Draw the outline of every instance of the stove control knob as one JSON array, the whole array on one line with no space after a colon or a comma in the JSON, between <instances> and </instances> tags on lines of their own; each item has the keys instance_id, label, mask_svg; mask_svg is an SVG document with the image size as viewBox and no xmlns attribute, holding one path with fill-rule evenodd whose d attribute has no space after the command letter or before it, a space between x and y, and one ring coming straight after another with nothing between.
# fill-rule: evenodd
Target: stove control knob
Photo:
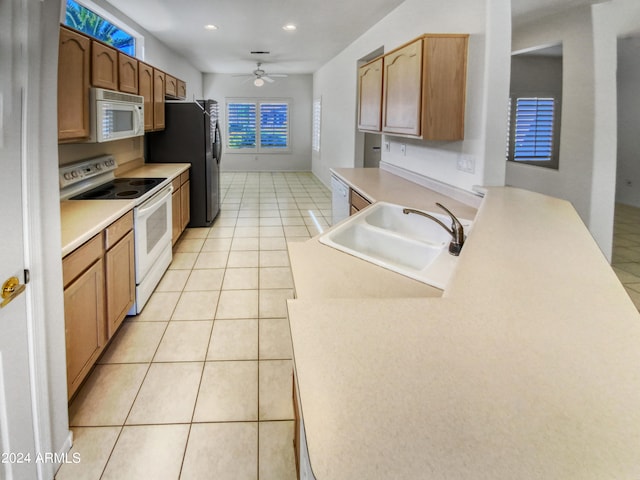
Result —
<instances>
[{"instance_id":1,"label":"stove control knob","mask_svg":"<svg viewBox=\"0 0 640 480\"><path fill-rule=\"evenodd\" d=\"M97 171L101 171L102 169L103 168L101 164L96 164L96 169Z\"/></svg>"},{"instance_id":2,"label":"stove control knob","mask_svg":"<svg viewBox=\"0 0 640 480\"><path fill-rule=\"evenodd\" d=\"M78 178L78 172L76 171L72 171L71 174L72 178Z\"/></svg>"},{"instance_id":3,"label":"stove control knob","mask_svg":"<svg viewBox=\"0 0 640 480\"><path fill-rule=\"evenodd\" d=\"M66 172L64 175L64 177L66 180L70 180L72 177L71 173L70 172Z\"/></svg>"}]
</instances>

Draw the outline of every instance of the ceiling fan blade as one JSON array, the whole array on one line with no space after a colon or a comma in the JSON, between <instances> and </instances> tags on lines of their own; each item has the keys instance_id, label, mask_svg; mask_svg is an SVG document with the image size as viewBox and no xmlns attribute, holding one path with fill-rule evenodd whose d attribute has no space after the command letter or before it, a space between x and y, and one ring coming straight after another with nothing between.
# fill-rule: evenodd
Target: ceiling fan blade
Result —
<instances>
[{"instance_id":1,"label":"ceiling fan blade","mask_svg":"<svg viewBox=\"0 0 640 480\"><path fill-rule=\"evenodd\" d=\"M235 77L253 77L253 74L233 74L230 76Z\"/></svg>"},{"instance_id":2,"label":"ceiling fan blade","mask_svg":"<svg viewBox=\"0 0 640 480\"><path fill-rule=\"evenodd\" d=\"M289 76L286 74L269 74L270 77L279 78L284 78Z\"/></svg>"},{"instance_id":3,"label":"ceiling fan blade","mask_svg":"<svg viewBox=\"0 0 640 480\"><path fill-rule=\"evenodd\" d=\"M264 75L261 77L259 77L266 81L273 84L274 80L268 76Z\"/></svg>"}]
</instances>

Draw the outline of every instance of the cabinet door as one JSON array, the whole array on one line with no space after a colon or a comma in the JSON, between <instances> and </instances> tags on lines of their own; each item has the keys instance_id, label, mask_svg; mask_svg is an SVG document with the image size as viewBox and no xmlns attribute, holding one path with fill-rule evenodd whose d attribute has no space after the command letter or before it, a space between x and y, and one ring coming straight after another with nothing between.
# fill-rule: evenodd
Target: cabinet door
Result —
<instances>
[{"instance_id":1,"label":"cabinet door","mask_svg":"<svg viewBox=\"0 0 640 480\"><path fill-rule=\"evenodd\" d=\"M177 83L177 79L167 74L166 76L165 74L165 96L172 98L177 98L177 90L178 92Z\"/></svg>"},{"instance_id":2,"label":"cabinet door","mask_svg":"<svg viewBox=\"0 0 640 480\"><path fill-rule=\"evenodd\" d=\"M135 300L135 285L134 240L133 230L128 232L116 245L106 252L105 259L105 264L107 319L108 338L111 338L125 317Z\"/></svg>"},{"instance_id":3,"label":"cabinet door","mask_svg":"<svg viewBox=\"0 0 640 480\"><path fill-rule=\"evenodd\" d=\"M177 94L178 98L183 100L186 99L186 84L185 82L181 80L177 80L177 90L178 88Z\"/></svg>"},{"instance_id":4,"label":"cabinet door","mask_svg":"<svg viewBox=\"0 0 640 480\"><path fill-rule=\"evenodd\" d=\"M190 181L187 180L186 182L182 184L180 191L181 199L180 206L181 204L181 232L184 231L190 220Z\"/></svg>"},{"instance_id":5,"label":"cabinet door","mask_svg":"<svg viewBox=\"0 0 640 480\"><path fill-rule=\"evenodd\" d=\"M383 60L384 59L380 58L359 68L359 99L358 122L358 129L363 130L379 132L381 128L382 96Z\"/></svg>"},{"instance_id":6,"label":"cabinet door","mask_svg":"<svg viewBox=\"0 0 640 480\"><path fill-rule=\"evenodd\" d=\"M90 39L74 31L60 27L58 71L58 138L61 142L72 139L84 138L90 136L89 105L89 91L91 43Z\"/></svg>"},{"instance_id":7,"label":"cabinet door","mask_svg":"<svg viewBox=\"0 0 640 480\"><path fill-rule=\"evenodd\" d=\"M118 51L95 40L92 43L92 60L91 64L92 78L91 82L93 86L113 90L118 90Z\"/></svg>"},{"instance_id":8,"label":"cabinet door","mask_svg":"<svg viewBox=\"0 0 640 480\"><path fill-rule=\"evenodd\" d=\"M161 130L165 128L165 83L166 81L164 72L154 69L153 72L153 99L154 125L153 130Z\"/></svg>"},{"instance_id":9,"label":"cabinet door","mask_svg":"<svg viewBox=\"0 0 640 480\"><path fill-rule=\"evenodd\" d=\"M145 131L153 130L154 124L153 120L154 112L153 103L154 99L153 92L153 86L154 82L153 75L153 68L149 65L139 61L138 66L138 94L144 97L144 127Z\"/></svg>"},{"instance_id":10,"label":"cabinet door","mask_svg":"<svg viewBox=\"0 0 640 480\"><path fill-rule=\"evenodd\" d=\"M68 397L71 398L95 362L105 342L105 309L104 294L103 261L99 260L67 287L64 292L67 365Z\"/></svg>"},{"instance_id":11,"label":"cabinet door","mask_svg":"<svg viewBox=\"0 0 640 480\"><path fill-rule=\"evenodd\" d=\"M134 94L138 94L138 60L121 52L118 52L118 63L119 91Z\"/></svg>"},{"instance_id":12,"label":"cabinet door","mask_svg":"<svg viewBox=\"0 0 640 480\"><path fill-rule=\"evenodd\" d=\"M382 130L386 132L410 135L421 135L421 102L422 80L422 50L423 40L419 39L384 56L383 113L383 121Z\"/></svg>"}]
</instances>

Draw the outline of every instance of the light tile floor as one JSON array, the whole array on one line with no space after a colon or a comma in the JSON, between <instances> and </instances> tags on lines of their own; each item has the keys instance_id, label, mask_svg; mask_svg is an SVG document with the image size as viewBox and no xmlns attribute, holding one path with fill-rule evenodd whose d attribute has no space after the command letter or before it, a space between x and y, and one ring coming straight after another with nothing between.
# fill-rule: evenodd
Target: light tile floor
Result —
<instances>
[{"instance_id":1,"label":"light tile floor","mask_svg":"<svg viewBox=\"0 0 640 480\"><path fill-rule=\"evenodd\" d=\"M222 175L222 209L213 227L188 229L174 249L174 260L141 315L127 318L70 406L70 421L74 436L73 452L80 452L81 463L62 465L56 480L145 479L287 480L296 478L293 448L292 365L291 345L285 301L293 296L293 284L287 252L287 242L305 240L329 225L331 214L330 192L310 173L226 173Z\"/></svg>"},{"instance_id":2,"label":"light tile floor","mask_svg":"<svg viewBox=\"0 0 640 480\"><path fill-rule=\"evenodd\" d=\"M614 220L614 230L613 245L612 266L637 308L640 310L640 208L621 204L616 204Z\"/></svg>"}]
</instances>

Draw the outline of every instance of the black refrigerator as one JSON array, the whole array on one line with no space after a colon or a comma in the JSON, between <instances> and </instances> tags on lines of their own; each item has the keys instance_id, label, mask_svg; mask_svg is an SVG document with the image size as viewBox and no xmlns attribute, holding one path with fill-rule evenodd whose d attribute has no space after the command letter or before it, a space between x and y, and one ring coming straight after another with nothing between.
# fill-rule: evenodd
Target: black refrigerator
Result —
<instances>
[{"instance_id":1,"label":"black refrigerator","mask_svg":"<svg viewBox=\"0 0 640 480\"><path fill-rule=\"evenodd\" d=\"M220 173L219 169L222 149L220 130L218 119L218 103L213 100L199 100L192 102L166 102L165 107L165 130L146 134L146 161L150 163L190 163L190 220L189 227L209 227L220 211Z\"/></svg>"}]
</instances>

